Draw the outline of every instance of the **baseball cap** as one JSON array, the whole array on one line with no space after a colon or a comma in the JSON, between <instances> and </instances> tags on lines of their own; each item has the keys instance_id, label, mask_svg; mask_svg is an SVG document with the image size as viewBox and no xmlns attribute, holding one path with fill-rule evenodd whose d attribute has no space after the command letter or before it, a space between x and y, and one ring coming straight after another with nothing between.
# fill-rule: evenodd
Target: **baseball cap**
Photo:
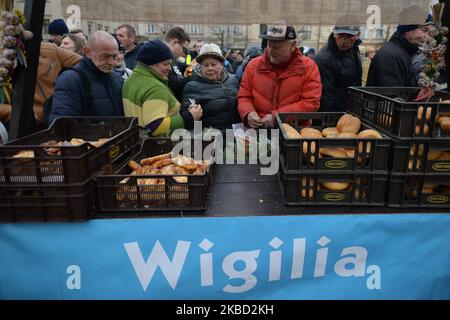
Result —
<instances>
[{"instance_id":1,"label":"baseball cap","mask_svg":"<svg viewBox=\"0 0 450 320\"><path fill-rule=\"evenodd\" d=\"M279 41L286 40L295 40L297 37L294 26L282 25L269 25L267 29L267 33L265 34L260 35L260 38L271 40Z\"/></svg>"},{"instance_id":2,"label":"baseball cap","mask_svg":"<svg viewBox=\"0 0 450 320\"><path fill-rule=\"evenodd\" d=\"M357 26L335 26L334 31L333 29L334 34L346 34L355 35L360 32L360 28Z\"/></svg>"}]
</instances>

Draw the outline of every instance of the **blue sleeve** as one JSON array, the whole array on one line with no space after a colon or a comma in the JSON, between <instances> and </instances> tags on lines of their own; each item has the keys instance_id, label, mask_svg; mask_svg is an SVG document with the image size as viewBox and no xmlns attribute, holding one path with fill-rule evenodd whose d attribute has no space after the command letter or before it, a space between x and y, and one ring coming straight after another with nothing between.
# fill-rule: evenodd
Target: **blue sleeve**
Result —
<instances>
[{"instance_id":1,"label":"blue sleeve","mask_svg":"<svg viewBox=\"0 0 450 320\"><path fill-rule=\"evenodd\" d=\"M68 70L64 72L56 79L55 90L53 97L52 110L49 116L49 123L52 123L57 117L66 116L80 116L83 112L83 106L84 102L83 89L80 78L75 71Z\"/></svg>"}]
</instances>

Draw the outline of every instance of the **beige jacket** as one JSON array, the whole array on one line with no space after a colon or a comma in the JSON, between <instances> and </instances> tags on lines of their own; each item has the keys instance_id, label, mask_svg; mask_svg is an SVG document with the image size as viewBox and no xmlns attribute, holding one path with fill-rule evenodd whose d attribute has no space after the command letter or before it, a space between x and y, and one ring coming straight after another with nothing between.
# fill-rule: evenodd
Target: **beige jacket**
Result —
<instances>
[{"instance_id":1,"label":"beige jacket","mask_svg":"<svg viewBox=\"0 0 450 320\"><path fill-rule=\"evenodd\" d=\"M40 52L37 80L34 98L34 104L33 108L37 122L42 124L44 120L43 104L46 99L54 93L54 83L58 75L62 68L74 67L83 57L67 49L61 48L49 42L42 42ZM0 120L9 121L11 116L11 105L0 104Z\"/></svg>"}]
</instances>

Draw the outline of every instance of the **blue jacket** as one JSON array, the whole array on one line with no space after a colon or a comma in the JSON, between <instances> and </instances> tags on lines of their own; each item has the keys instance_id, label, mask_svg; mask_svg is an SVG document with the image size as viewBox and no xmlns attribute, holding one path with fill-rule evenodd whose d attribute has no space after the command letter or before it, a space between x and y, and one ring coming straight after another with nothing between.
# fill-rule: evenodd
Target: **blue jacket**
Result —
<instances>
[{"instance_id":1,"label":"blue jacket","mask_svg":"<svg viewBox=\"0 0 450 320\"><path fill-rule=\"evenodd\" d=\"M84 55L80 62L75 68L82 70L90 80L91 92L92 97L91 104L91 111L89 115L96 116L124 116L122 100L122 92L123 80L119 73L115 72L108 74L103 73L94 65L92 61ZM53 98L53 106L49 118L49 123L52 123L55 118L62 116L83 116L83 107L85 100L85 92L79 76L75 71L67 70L60 75L56 80L55 91Z\"/></svg>"}]
</instances>

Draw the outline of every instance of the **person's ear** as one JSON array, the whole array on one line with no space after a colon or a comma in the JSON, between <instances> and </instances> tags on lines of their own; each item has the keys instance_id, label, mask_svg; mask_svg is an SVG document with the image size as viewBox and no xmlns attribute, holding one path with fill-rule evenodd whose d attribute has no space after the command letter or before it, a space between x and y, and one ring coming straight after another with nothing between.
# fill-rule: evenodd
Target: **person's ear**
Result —
<instances>
[{"instance_id":1,"label":"person's ear","mask_svg":"<svg viewBox=\"0 0 450 320\"><path fill-rule=\"evenodd\" d=\"M90 59L92 59L92 50L89 46L85 46L83 49L84 54Z\"/></svg>"}]
</instances>

